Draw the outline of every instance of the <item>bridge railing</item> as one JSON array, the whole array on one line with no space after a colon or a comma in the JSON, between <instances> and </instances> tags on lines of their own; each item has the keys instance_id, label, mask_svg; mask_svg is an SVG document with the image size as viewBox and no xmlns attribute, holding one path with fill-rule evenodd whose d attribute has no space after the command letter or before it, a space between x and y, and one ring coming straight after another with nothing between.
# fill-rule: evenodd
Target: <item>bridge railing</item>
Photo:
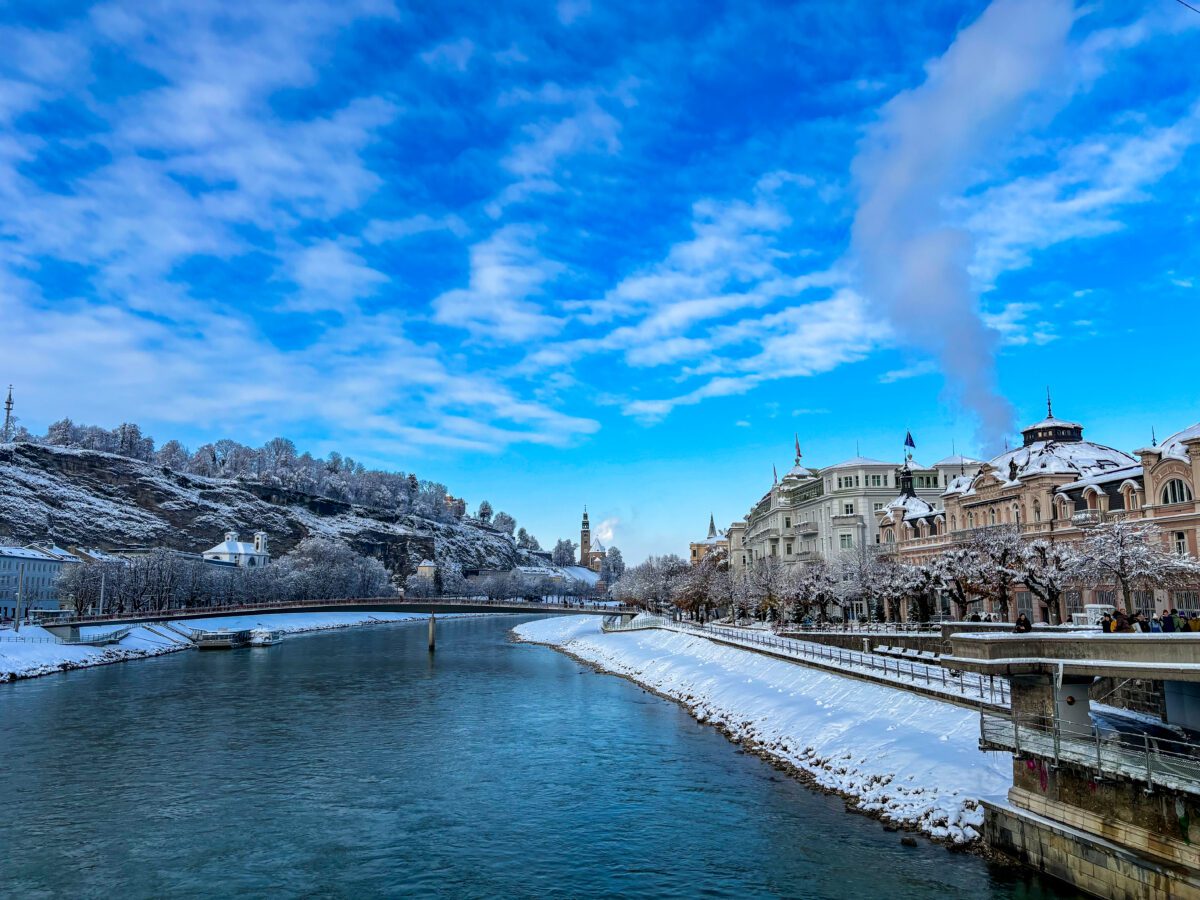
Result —
<instances>
[{"instance_id":1,"label":"bridge railing","mask_svg":"<svg viewBox=\"0 0 1200 900\"><path fill-rule=\"evenodd\" d=\"M170 618L182 615L226 615L240 613L286 612L290 609L298 609L316 606L331 607L363 608L374 604L395 607L433 605L455 605L536 611L541 609L570 610L593 613L610 611L614 614L629 614L638 611L627 607L614 607L604 601L546 601L506 600L471 597L441 597L419 598L375 597L371 598L348 598L232 604L219 604L121 612L56 618L44 624L59 626L72 626L99 623L129 621L149 621L159 618Z\"/></svg>"}]
</instances>

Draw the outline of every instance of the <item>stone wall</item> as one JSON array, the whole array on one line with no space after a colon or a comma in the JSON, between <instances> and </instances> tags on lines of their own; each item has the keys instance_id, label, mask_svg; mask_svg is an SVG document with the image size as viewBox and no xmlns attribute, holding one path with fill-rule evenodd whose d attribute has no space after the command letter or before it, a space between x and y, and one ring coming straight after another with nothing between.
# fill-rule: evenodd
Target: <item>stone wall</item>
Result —
<instances>
[{"instance_id":1,"label":"stone wall","mask_svg":"<svg viewBox=\"0 0 1200 900\"><path fill-rule=\"evenodd\" d=\"M949 643L945 641L936 633L921 634L909 633L873 633L826 631L803 631L797 630L781 632L782 636L849 650L870 652L877 646L882 645L935 653L940 654L949 653Z\"/></svg>"},{"instance_id":2,"label":"stone wall","mask_svg":"<svg viewBox=\"0 0 1200 900\"><path fill-rule=\"evenodd\" d=\"M1039 816L1030 816L1013 807L984 801L985 815L984 838L991 847L1043 872L1106 900L1174 900L1200 897L1200 882L1196 879L1194 870L1190 872L1135 853L1101 837Z\"/></svg>"}]
</instances>

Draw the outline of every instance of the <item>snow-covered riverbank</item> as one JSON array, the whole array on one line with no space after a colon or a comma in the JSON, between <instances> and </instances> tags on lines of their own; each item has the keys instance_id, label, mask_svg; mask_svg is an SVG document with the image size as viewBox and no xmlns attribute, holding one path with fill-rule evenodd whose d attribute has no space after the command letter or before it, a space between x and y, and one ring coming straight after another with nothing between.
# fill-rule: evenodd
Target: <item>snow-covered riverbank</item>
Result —
<instances>
[{"instance_id":1,"label":"snow-covered riverbank","mask_svg":"<svg viewBox=\"0 0 1200 900\"><path fill-rule=\"evenodd\" d=\"M980 797L1002 797L1011 783L1011 759L1007 754L983 753L978 749L979 719L975 712L922 696L767 657L686 634L657 630L604 634L596 617L572 617L535 621L513 629L520 639L555 647L607 671L625 676L649 689L683 703L699 720L722 728L732 739L805 773L817 785L853 798L858 808L919 829L936 838L962 843L977 840L984 815L977 802Z\"/></svg>"},{"instance_id":2,"label":"snow-covered riverbank","mask_svg":"<svg viewBox=\"0 0 1200 900\"><path fill-rule=\"evenodd\" d=\"M97 647L57 643L51 633L37 626L22 627L19 632L0 630L0 683L76 669L156 656L191 648L190 642L165 627L151 625L136 627L117 644ZM181 623L179 627L205 630L265 628L290 633L309 632L363 625L401 622L426 619L425 614L348 612L344 613L296 613L251 615L236 617L191 620ZM84 635L108 633L117 629L111 625L82 628Z\"/></svg>"}]
</instances>

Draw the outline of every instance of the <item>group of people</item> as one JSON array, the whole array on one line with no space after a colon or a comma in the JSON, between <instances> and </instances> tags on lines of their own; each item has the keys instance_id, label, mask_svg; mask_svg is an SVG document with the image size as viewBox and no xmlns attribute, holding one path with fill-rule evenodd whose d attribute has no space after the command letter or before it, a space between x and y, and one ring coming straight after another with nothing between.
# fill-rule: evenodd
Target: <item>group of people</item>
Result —
<instances>
[{"instance_id":1,"label":"group of people","mask_svg":"<svg viewBox=\"0 0 1200 900\"><path fill-rule=\"evenodd\" d=\"M1155 633L1200 632L1200 613L1189 615L1173 608L1160 615L1156 613L1148 618L1142 611L1131 615L1119 609L1111 613L1105 613L1099 623L1105 633ZM1013 630L1017 633L1027 633L1032 631L1032 623L1025 613L1019 613Z\"/></svg>"}]
</instances>

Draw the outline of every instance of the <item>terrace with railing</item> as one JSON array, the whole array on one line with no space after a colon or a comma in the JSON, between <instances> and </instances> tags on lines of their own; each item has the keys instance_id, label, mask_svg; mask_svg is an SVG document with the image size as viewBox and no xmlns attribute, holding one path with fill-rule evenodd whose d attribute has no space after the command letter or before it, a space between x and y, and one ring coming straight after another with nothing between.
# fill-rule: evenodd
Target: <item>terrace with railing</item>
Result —
<instances>
[{"instance_id":1,"label":"terrace with railing","mask_svg":"<svg viewBox=\"0 0 1200 900\"><path fill-rule=\"evenodd\" d=\"M1145 784L1200 795L1200 744L1183 738L1169 738L1147 731L1126 731L1094 725L1087 727L1054 718L1030 716L1013 717L984 713L981 717L980 747L986 750L1008 750L1018 757L1044 759L1056 765L1072 764L1097 772L1106 777L1131 779Z\"/></svg>"}]
</instances>

